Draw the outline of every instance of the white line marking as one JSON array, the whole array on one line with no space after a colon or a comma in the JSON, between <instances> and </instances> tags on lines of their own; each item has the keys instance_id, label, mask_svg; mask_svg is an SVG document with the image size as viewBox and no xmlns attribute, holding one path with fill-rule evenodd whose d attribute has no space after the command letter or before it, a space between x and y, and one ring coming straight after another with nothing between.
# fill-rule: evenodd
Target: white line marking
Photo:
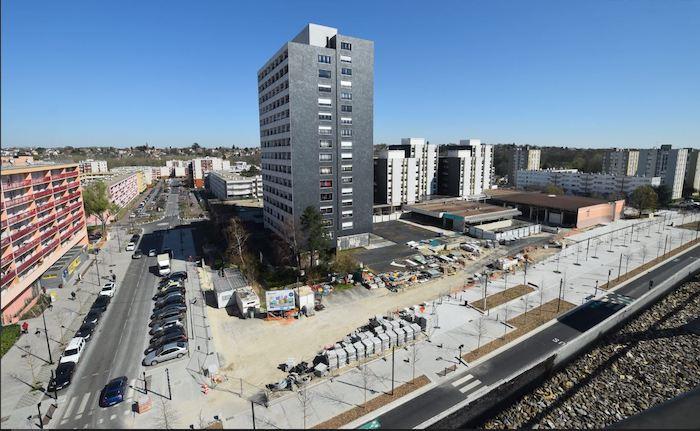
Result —
<instances>
[{"instance_id":1,"label":"white line marking","mask_svg":"<svg viewBox=\"0 0 700 431\"><path fill-rule=\"evenodd\" d=\"M117 415L115 414L117 413L113 414L110 416L110 420L114 420L116 417Z\"/></svg>"},{"instance_id":2,"label":"white line marking","mask_svg":"<svg viewBox=\"0 0 700 431\"><path fill-rule=\"evenodd\" d=\"M130 410L126 410L122 413L125 415L127 415L132 412Z\"/></svg>"},{"instance_id":3,"label":"white line marking","mask_svg":"<svg viewBox=\"0 0 700 431\"><path fill-rule=\"evenodd\" d=\"M77 398L78 397L72 397L69 402L64 413L64 417L66 417L70 416L71 411Z\"/></svg>"},{"instance_id":4,"label":"white line marking","mask_svg":"<svg viewBox=\"0 0 700 431\"><path fill-rule=\"evenodd\" d=\"M98 422L100 424L102 424L104 420L103 418L100 418Z\"/></svg>"},{"instance_id":5,"label":"white line marking","mask_svg":"<svg viewBox=\"0 0 700 431\"><path fill-rule=\"evenodd\" d=\"M88 400L90 396L90 393L85 393L81 401L80 405L77 412L78 414L82 414L84 411L87 404Z\"/></svg>"},{"instance_id":6,"label":"white line marking","mask_svg":"<svg viewBox=\"0 0 700 431\"><path fill-rule=\"evenodd\" d=\"M470 374L468 374L468 375L453 382L452 385L455 387L459 386L464 383L473 378L474 376Z\"/></svg>"},{"instance_id":7,"label":"white line marking","mask_svg":"<svg viewBox=\"0 0 700 431\"><path fill-rule=\"evenodd\" d=\"M462 388L460 390L461 393L464 393L477 386L481 384L481 381L479 380L474 380L474 381L470 383Z\"/></svg>"}]
</instances>

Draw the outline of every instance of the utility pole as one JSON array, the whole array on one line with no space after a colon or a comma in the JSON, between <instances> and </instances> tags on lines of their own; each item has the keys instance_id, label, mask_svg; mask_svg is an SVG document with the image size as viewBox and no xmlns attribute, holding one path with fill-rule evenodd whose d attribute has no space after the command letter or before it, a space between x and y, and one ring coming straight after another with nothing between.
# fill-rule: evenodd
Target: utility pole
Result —
<instances>
[{"instance_id":1,"label":"utility pole","mask_svg":"<svg viewBox=\"0 0 700 431\"><path fill-rule=\"evenodd\" d=\"M560 273L559 268L561 252L557 254L557 264L556 268L553 272L558 274Z\"/></svg>"},{"instance_id":2,"label":"utility pole","mask_svg":"<svg viewBox=\"0 0 700 431\"><path fill-rule=\"evenodd\" d=\"M485 271L484 274L484 278L485 284L484 282L483 305L483 310L486 311L486 298L488 279L488 275Z\"/></svg>"},{"instance_id":3,"label":"utility pole","mask_svg":"<svg viewBox=\"0 0 700 431\"><path fill-rule=\"evenodd\" d=\"M392 346L392 365L391 392L392 397L394 395L394 391L395 371L395 346Z\"/></svg>"},{"instance_id":4,"label":"utility pole","mask_svg":"<svg viewBox=\"0 0 700 431\"><path fill-rule=\"evenodd\" d=\"M589 237L587 241L586 254L585 260L587 261L588 259L590 246L590 242L591 238Z\"/></svg>"},{"instance_id":5,"label":"utility pole","mask_svg":"<svg viewBox=\"0 0 700 431\"><path fill-rule=\"evenodd\" d=\"M595 283L595 288L594 297L597 296L598 286L599 283L597 279Z\"/></svg>"},{"instance_id":6,"label":"utility pole","mask_svg":"<svg viewBox=\"0 0 700 431\"><path fill-rule=\"evenodd\" d=\"M252 421L252 429L254 430L256 429L255 420L255 414L254 403L251 399L251 403Z\"/></svg>"},{"instance_id":7,"label":"utility pole","mask_svg":"<svg viewBox=\"0 0 700 431\"><path fill-rule=\"evenodd\" d=\"M609 248L608 252L612 253L613 252L612 248L613 244L613 234L611 231L610 236Z\"/></svg>"},{"instance_id":8,"label":"utility pole","mask_svg":"<svg viewBox=\"0 0 700 431\"><path fill-rule=\"evenodd\" d=\"M560 278L560 282L558 298L557 307L557 313L559 312L560 308L561 297L562 293L563 285L563 278Z\"/></svg>"},{"instance_id":9,"label":"utility pole","mask_svg":"<svg viewBox=\"0 0 700 431\"><path fill-rule=\"evenodd\" d=\"M625 264L626 270L626 274L628 274L628 269L630 257L629 253L626 257L626 266Z\"/></svg>"},{"instance_id":10,"label":"utility pole","mask_svg":"<svg viewBox=\"0 0 700 431\"><path fill-rule=\"evenodd\" d=\"M49 359L49 364L53 364L50 345L49 340L45 316L45 312L46 311L42 312L42 316L44 327L45 334L47 347Z\"/></svg>"},{"instance_id":11,"label":"utility pole","mask_svg":"<svg viewBox=\"0 0 700 431\"><path fill-rule=\"evenodd\" d=\"M168 394L169 392L168 399L171 400L172 400L171 384L169 374L169 370L170 369L166 368L166 376L168 388Z\"/></svg>"},{"instance_id":12,"label":"utility pole","mask_svg":"<svg viewBox=\"0 0 700 431\"><path fill-rule=\"evenodd\" d=\"M598 259L597 253L597 249L600 242L600 239L598 238L596 238L596 244L595 242L594 252L592 258Z\"/></svg>"},{"instance_id":13,"label":"utility pole","mask_svg":"<svg viewBox=\"0 0 700 431\"><path fill-rule=\"evenodd\" d=\"M609 269L608 274L607 282L606 285L606 289L609 290L610 288L610 278L612 269Z\"/></svg>"},{"instance_id":14,"label":"utility pole","mask_svg":"<svg viewBox=\"0 0 700 431\"><path fill-rule=\"evenodd\" d=\"M526 278L527 274L527 270L528 262L526 258L524 268L523 284L527 285Z\"/></svg>"},{"instance_id":15,"label":"utility pole","mask_svg":"<svg viewBox=\"0 0 700 431\"><path fill-rule=\"evenodd\" d=\"M617 280L618 278L618 281L621 276L621 270L623 255L621 252L620 258L618 270L618 275Z\"/></svg>"},{"instance_id":16,"label":"utility pole","mask_svg":"<svg viewBox=\"0 0 700 431\"><path fill-rule=\"evenodd\" d=\"M58 397L57 392L55 381L55 373L53 369L51 371L51 381L54 381L54 398L56 401Z\"/></svg>"},{"instance_id":17,"label":"utility pole","mask_svg":"<svg viewBox=\"0 0 700 431\"><path fill-rule=\"evenodd\" d=\"M577 243L576 261L573 265L580 266L579 259L580 249L580 245L581 244Z\"/></svg>"}]
</instances>

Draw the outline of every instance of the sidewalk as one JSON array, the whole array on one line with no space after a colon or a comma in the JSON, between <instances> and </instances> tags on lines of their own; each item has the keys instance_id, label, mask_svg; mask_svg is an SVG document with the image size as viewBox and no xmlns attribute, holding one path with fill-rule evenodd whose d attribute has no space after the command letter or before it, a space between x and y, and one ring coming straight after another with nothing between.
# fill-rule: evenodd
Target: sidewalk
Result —
<instances>
[{"instance_id":1,"label":"sidewalk","mask_svg":"<svg viewBox=\"0 0 700 431\"><path fill-rule=\"evenodd\" d=\"M89 254L87 261L82 264L78 270L82 277L82 282L77 282L77 275L70 284L62 289L50 289L47 293L55 293L56 298L49 308L44 311L43 316L46 320L46 325L53 364L49 364L49 356L42 315L25 321L29 324L29 334L22 335L15 344L2 358L0 401L2 405L2 428L31 428L37 421L35 416L29 421L28 416L37 415L37 404L45 397L42 390L31 390L32 381L36 381L46 388L65 346L80 326L84 316L89 310L104 282L108 281L111 269L116 275L118 284L123 279L132 254L123 251L119 254L116 235L111 237L97 256L97 266L95 262L95 255ZM44 414L50 403L46 402L41 405ZM129 238L123 230L120 234L122 240ZM76 292L76 300L71 299L70 292ZM98 266L102 280L98 280L97 270Z\"/></svg>"}]
</instances>

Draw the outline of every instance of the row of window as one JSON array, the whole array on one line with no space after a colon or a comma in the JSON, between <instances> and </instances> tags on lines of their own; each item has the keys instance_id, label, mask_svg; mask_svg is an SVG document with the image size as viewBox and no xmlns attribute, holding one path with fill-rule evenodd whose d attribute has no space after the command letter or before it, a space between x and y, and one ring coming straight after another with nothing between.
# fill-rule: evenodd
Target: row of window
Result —
<instances>
[{"instance_id":1,"label":"row of window","mask_svg":"<svg viewBox=\"0 0 700 431\"><path fill-rule=\"evenodd\" d=\"M292 180L275 176L266 174L263 174L262 177L265 182L270 182L291 188L292 186Z\"/></svg>"},{"instance_id":2,"label":"row of window","mask_svg":"<svg viewBox=\"0 0 700 431\"><path fill-rule=\"evenodd\" d=\"M265 185L263 187L263 191L278 196L287 200L290 201L292 200L292 196L291 193L288 193L276 188Z\"/></svg>"},{"instance_id":3,"label":"row of window","mask_svg":"<svg viewBox=\"0 0 700 431\"><path fill-rule=\"evenodd\" d=\"M318 57L318 62L321 63L331 64L331 56L319 54ZM341 62L352 63L352 59L350 56L342 55L340 57Z\"/></svg>"},{"instance_id":4,"label":"row of window","mask_svg":"<svg viewBox=\"0 0 700 431\"><path fill-rule=\"evenodd\" d=\"M274 172L279 172L284 173L291 174L291 166L282 165L266 163L262 163L262 169Z\"/></svg>"},{"instance_id":5,"label":"row of window","mask_svg":"<svg viewBox=\"0 0 700 431\"><path fill-rule=\"evenodd\" d=\"M333 180L320 180L320 188L332 188L333 186ZM352 177L342 177L341 179L341 183L344 184L352 184Z\"/></svg>"},{"instance_id":6,"label":"row of window","mask_svg":"<svg viewBox=\"0 0 700 431\"><path fill-rule=\"evenodd\" d=\"M266 129L261 130L261 132L260 136L263 137L289 132L290 130L290 125L289 123L277 126Z\"/></svg>"},{"instance_id":7,"label":"row of window","mask_svg":"<svg viewBox=\"0 0 700 431\"><path fill-rule=\"evenodd\" d=\"M323 126L318 126L318 131L319 135L332 135L332 127L330 126L325 126L321 125ZM352 136L352 129L341 129L340 132L341 132L341 136L345 137L349 137Z\"/></svg>"},{"instance_id":8,"label":"row of window","mask_svg":"<svg viewBox=\"0 0 700 431\"><path fill-rule=\"evenodd\" d=\"M318 72L318 76L321 78L331 78L332 76L331 70L323 69L319 69ZM341 75L350 76L352 75L352 69L350 68L341 68Z\"/></svg>"},{"instance_id":9,"label":"row of window","mask_svg":"<svg viewBox=\"0 0 700 431\"><path fill-rule=\"evenodd\" d=\"M331 175L333 171L331 166L320 166L319 170L319 174L322 175ZM352 164L344 164L342 165L341 166L341 172L344 173L351 173L352 171ZM351 183L352 181L351 177L343 177L346 178L350 178L348 183Z\"/></svg>"},{"instance_id":10,"label":"row of window","mask_svg":"<svg viewBox=\"0 0 700 431\"><path fill-rule=\"evenodd\" d=\"M260 73L258 76L258 81L260 81L275 68L280 64L288 57L288 53L286 49L285 51L278 56L275 60L262 71Z\"/></svg>"},{"instance_id":11,"label":"row of window","mask_svg":"<svg viewBox=\"0 0 700 431\"><path fill-rule=\"evenodd\" d=\"M260 108L260 113L261 115L272 110L289 103L289 96L288 94L284 96L283 96L269 104L265 106Z\"/></svg>"},{"instance_id":12,"label":"row of window","mask_svg":"<svg viewBox=\"0 0 700 431\"><path fill-rule=\"evenodd\" d=\"M261 147L264 148L281 147L290 145L290 138L283 138L279 139L267 140L261 141Z\"/></svg>"},{"instance_id":13,"label":"row of window","mask_svg":"<svg viewBox=\"0 0 700 431\"><path fill-rule=\"evenodd\" d=\"M291 158L291 152L286 151L288 152L262 152L261 157L261 159L265 159L286 160L290 160Z\"/></svg>"},{"instance_id":14,"label":"row of window","mask_svg":"<svg viewBox=\"0 0 700 431\"><path fill-rule=\"evenodd\" d=\"M320 200L323 202L332 201L333 199L333 193L329 192L324 192L320 193ZM351 187L343 187L341 190L341 195L344 196L352 196L353 192L353 188Z\"/></svg>"},{"instance_id":15,"label":"row of window","mask_svg":"<svg viewBox=\"0 0 700 431\"><path fill-rule=\"evenodd\" d=\"M279 201L272 196L268 194L264 194L263 196L263 200L273 206L289 214L292 214L292 207L284 203Z\"/></svg>"},{"instance_id":16,"label":"row of window","mask_svg":"<svg viewBox=\"0 0 700 431\"><path fill-rule=\"evenodd\" d=\"M318 119L322 121L332 121L332 113L330 112L319 112L318 115ZM350 117L341 117L341 125L352 125L352 118Z\"/></svg>"},{"instance_id":17,"label":"row of window","mask_svg":"<svg viewBox=\"0 0 700 431\"><path fill-rule=\"evenodd\" d=\"M319 156L319 161L321 162L325 162L332 161L332 153L320 153ZM344 160L352 160L352 153L347 152L343 152L342 154L341 152L341 159Z\"/></svg>"},{"instance_id":18,"label":"row of window","mask_svg":"<svg viewBox=\"0 0 700 431\"><path fill-rule=\"evenodd\" d=\"M283 111L278 112L260 120L260 126L264 126L265 125L270 124L279 120L284 119L289 117L289 111L288 109Z\"/></svg>"},{"instance_id":19,"label":"row of window","mask_svg":"<svg viewBox=\"0 0 700 431\"><path fill-rule=\"evenodd\" d=\"M272 97L281 92L289 88L289 81L285 80L266 93L260 97L259 98L259 104L260 104L268 100Z\"/></svg>"},{"instance_id":20,"label":"row of window","mask_svg":"<svg viewBox=\"0 0 700 431\"><path fill-rule=\"evenodd\" d=\"M271 86L280 79L288 74L288 65L286 65L282 68L271 77L267 80L261 85L259 87L259 93L262 93L265 89L270 87Z\"/></svg>"}]
</instances>

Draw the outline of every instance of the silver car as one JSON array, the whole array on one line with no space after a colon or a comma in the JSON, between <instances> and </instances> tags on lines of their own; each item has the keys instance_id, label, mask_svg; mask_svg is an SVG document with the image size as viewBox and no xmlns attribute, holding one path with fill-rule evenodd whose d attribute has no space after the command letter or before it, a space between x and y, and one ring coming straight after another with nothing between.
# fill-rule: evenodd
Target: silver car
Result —
<instances>
[{"instance_id":1,"label":"silver car","mask_svg":"<svg viewBox=\"0 0 700 431\"><path fill-rule=\"evenodd\" d=\"M155 324L149 332L149 335L154 335L164 331L164 330L174 326L178 326L180 327L184 326L182 320L185 317L181 316L175 316L170 318L169 318L159 322L159 323Z\"/></svg>"},{"instance_id":2,"label":"silver car","mask_svg":"<svg viewBox=\"0 0 700 431\"><path fill-rule=\"evenodd\" d=\"M180 342L171 343L147 354L143 361L143 366L151 366L161 362L176 358L180 358L186 354L187 354L187 342L180 341Z\"/></svg>"}]
</instances>

